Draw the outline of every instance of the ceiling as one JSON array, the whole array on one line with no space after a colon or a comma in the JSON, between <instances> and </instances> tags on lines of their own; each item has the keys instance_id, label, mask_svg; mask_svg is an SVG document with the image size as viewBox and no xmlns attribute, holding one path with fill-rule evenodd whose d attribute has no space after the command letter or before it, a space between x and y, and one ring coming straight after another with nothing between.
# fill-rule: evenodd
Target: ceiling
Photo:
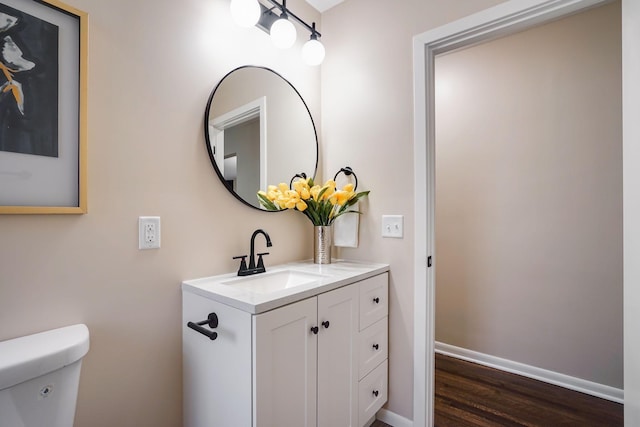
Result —
<instances>
[{"instance_id":1,"label":"ceiling","mask_svg":"<svg viewBox=\"0 0 640 427\"><path fill-rule=\"evenodd\" d=\"M345 0L306 0L306 1L321 13L343 2Z\"/></svg>"}]
</instances>

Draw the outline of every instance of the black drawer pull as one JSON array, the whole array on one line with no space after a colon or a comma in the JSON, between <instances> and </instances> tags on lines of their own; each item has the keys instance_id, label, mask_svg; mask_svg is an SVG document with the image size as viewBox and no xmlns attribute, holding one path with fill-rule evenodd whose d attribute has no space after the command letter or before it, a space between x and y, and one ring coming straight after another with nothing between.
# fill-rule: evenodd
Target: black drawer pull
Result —
<instances>
[{"instance_id":1,"label":"black drawer pull","mask_svg":"<svg viewBox=\"0 0 640 427\"><path fill-rule=\"evenodd\" d=\"M377 350L379 349L379 345L377 344L373 344L373 349Z\"/></svg>"},{"instance_id":2,"label":"black drawer pull","mask_svg":"<svg viewBox=\"0 0 640 427\"><path fill-rule=\"evenodd\" d=\"M379 304L380 300L377 296L376 298L373 298L373 302L376 302L374 303Z\"/></svg>"},{"instance_id":3,"label":"black drawer pull","mask_svg":"<svg viewBox=\"0 0 640 427\"><path fill-rule=\"evenodd\" d=\"M312 326L314 327L310 327L312 328L310 329L313 334L318 334L319 328L316 326Z\"/></svg>"},{"instance_id":4,"label":"black drawer pull","mask_svg":"<svg viewBox=\"0 0 640 427\"><path fill-rule=\"evenodd\" d=\"M379 394L379 391L378 390L374 390L373 393L373 394L376 398Z\"/></svg>"},{"instance_id":5,"label":"black drawer pull","mask_svg":"<svg viewBox=\"0 0 640 427\"><path fill-rule=\"evenodd\" d=\"M209 328L213 329L217 328L218 324L218 319L217 314L213 312L208 315L207 320L200 321L195 323L193 322L188 322L187 325L190 328L208 337L212 340L216 339L218 335L217 332L208 330L200 326L207 324Z\"/></svg>"},{"instance_id":6,"label":"black drawer pull","mask_svg":"<svg viewBox=\"0 0 640 427\"><path fill-rule=\"evenodd\" d=\"M328 321L324 321L323 320L322 325L325 329L328 329L330 325L330 322Z\"/></svg>"}]
</instances>

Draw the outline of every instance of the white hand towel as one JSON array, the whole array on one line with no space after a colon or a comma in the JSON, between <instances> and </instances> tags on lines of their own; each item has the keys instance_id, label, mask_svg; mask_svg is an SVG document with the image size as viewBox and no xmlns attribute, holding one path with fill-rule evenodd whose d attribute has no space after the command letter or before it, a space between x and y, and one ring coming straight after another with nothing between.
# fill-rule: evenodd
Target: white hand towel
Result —
<instances>
[{"instance_id":1,"label":"white hand towel","mask_svg":"<svg viewBox=\"0 0 640 427\"><path fill-rule=\"evenodd\" d=\"M335 218L333 230L333 245L339 247L358 247L358 241L359 219L360 214L356 213L347 213ZM359 211L359 202L350 207L349 210Z\"/></svg>"}]
</instances>

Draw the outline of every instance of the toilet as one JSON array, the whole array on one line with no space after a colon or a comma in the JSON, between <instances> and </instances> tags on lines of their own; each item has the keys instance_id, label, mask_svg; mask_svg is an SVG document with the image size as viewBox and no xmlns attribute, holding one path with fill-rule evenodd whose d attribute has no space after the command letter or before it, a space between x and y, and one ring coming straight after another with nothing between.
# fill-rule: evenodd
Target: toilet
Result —
<instances>
[{"instance_id":1,"label":"toilet","mask_svg":"<svg viewBox=\"0 0 640 427\"><path fill-rule=\"evenodd\" d=\"M83 324L70 326L5 341L0 342L0 427L73 427L82 359L89 350L89 332L87 326Z\"/></svg>"}]
</instances>

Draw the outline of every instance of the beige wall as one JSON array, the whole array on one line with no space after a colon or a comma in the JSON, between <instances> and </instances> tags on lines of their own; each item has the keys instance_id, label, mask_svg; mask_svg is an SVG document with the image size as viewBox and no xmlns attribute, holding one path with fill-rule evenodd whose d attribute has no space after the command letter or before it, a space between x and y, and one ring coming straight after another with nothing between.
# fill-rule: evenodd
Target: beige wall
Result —
<instances>
[{"instance_id":1,"label":"beige wall","mask_svg":"<svg viewBox=\"0 0 640 427\"><path fill-rule=\"evenodd\" d=\"M453 1L443 0L405 0L391 3L379 0L349 0L323 14L323 40L328 51L322 70L322 126L325 175L331 175L342 166L352 166L363 188L372 192L362 208L365 212L361 219L359 249L343 249L338 253L344 257L390 262L390 389L388 409L405 418L412 419L413 383L413 208L413 131L412 36L499 3L494 0ZM384 239L380 236L382 214L404 214L404 239Z\"/></svg>"},{"instance_id":2,"label":"beige wall","mask_svg":"<svg viewBox=\"0 0 640 427\"><path fill-rule=\"evenodd\" d=\"M436 58L436 340L441 342L619 388L623 388L622 163L620 2L614 3L505 38Z\"/></svg>"},{"instance_id":3,"label":"beige wall","mask_svg":"<svg viewBox=\"0 0 640 427\"><path fill-rule=\"evenodd\" d=\"M89 13L89 214L80 216L0 216L0 340L80 322L87 323L91 333L91 349L83 364L76 427L182 426L181 347L181 280L233 271L238 266L231 256L248 253L250 233L259 226L270 233L273 243L266 265L311 257L308 220L292 212L277 214L262 213L240 204L220 183L209 160L204 142L203 121L206 100L219 79L236 66L247 64L264 65L278 70L298 88L318 120L320 115L319 70L303 65L298 50L277 51L261 30L236 28L228 15L229 0L140 1L68 0L70 4ZM138 251L137 247L137 218L141 215L159 215L162 219L162 249ZM301 0L289 2L299 16L318 21L319 15Z\"/></svg>"}]
</instances>

